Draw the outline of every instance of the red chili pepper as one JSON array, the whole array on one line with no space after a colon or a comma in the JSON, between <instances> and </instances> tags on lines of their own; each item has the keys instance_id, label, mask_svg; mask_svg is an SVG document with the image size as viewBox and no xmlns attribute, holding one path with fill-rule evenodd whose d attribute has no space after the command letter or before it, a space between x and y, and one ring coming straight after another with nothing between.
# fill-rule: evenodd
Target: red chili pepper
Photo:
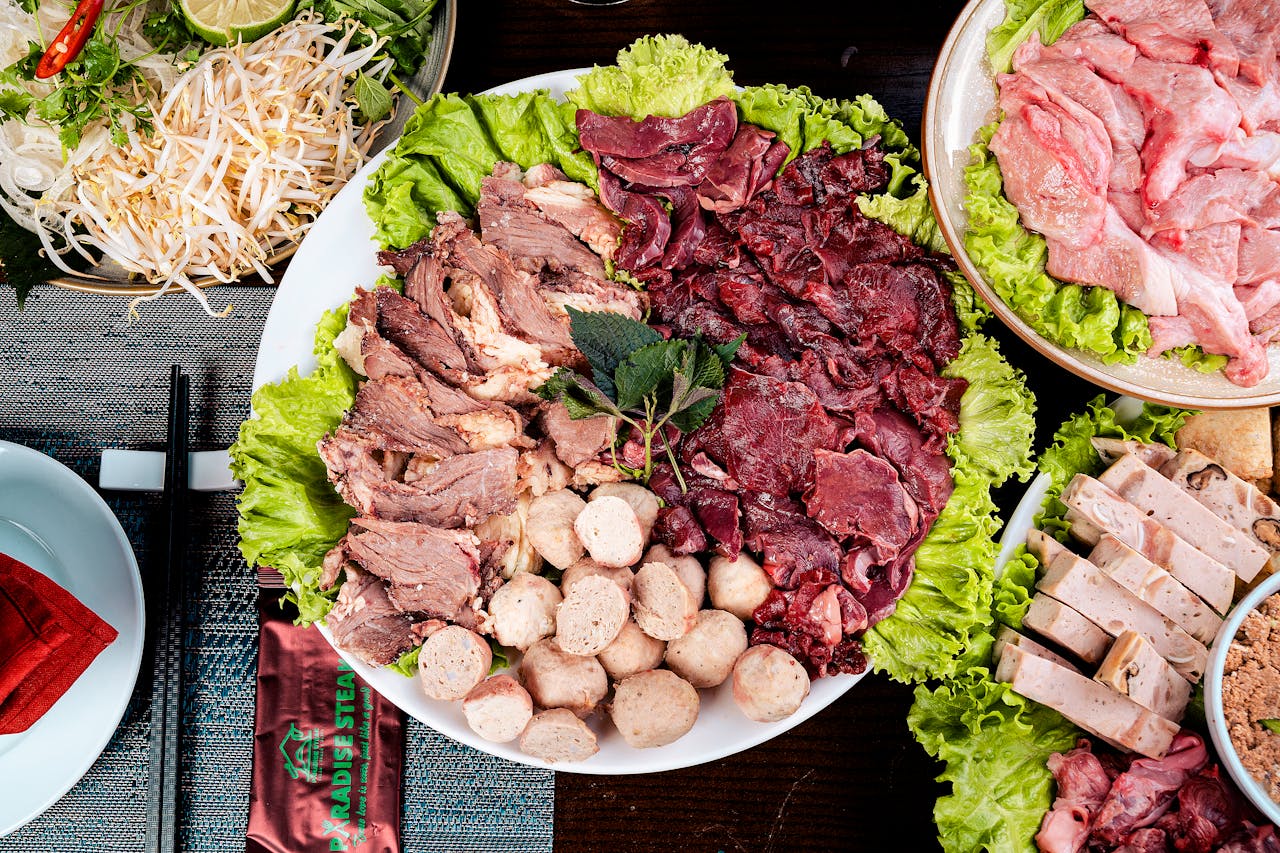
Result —
<instances>
[{"instance_id":1,"label":"red chili pepper","mask_svg":"<svg viewBox=\"0 0 1280 853\"><path fill-rule=\"evenodd\" d=\"M105 4L105 0L81 0L67 22L38 62L35 75L38 79L46 79L62 71L81 51L89 38Z\"/></svg>"}]
</instances>

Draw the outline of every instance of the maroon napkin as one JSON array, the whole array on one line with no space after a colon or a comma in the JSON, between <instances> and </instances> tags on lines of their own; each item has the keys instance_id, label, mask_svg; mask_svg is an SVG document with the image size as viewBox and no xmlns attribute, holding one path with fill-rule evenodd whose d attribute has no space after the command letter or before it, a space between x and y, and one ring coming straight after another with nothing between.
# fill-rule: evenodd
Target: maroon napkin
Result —
<instances>
[{"instance_id":1,"label":"maroon napkin","mask_svg":"<svg viewBox=\"0 0 1280 853\"><path fill-rule=\"evenodd\" d=\"M116 639L118 632L56 583L17 560L0 553L0 735L25 731L49 710L108 645Z\"/></svg>"},{"instance_id":2,"label":"maroon napkin","mask_svg":"<svg viewBox=\"0 0 1280 853\"><path fill-rule=\"evenodd\" d=\"M279 589L260 590L259 670L257 681L254 757L245 853L306 853L324 851L356 851L360 853L400 853L400 827L404 742L403 713L391 702L372 690L331 648L317 629L293 625L296 610L282 610Z\"/></svg>"}]
</instances>

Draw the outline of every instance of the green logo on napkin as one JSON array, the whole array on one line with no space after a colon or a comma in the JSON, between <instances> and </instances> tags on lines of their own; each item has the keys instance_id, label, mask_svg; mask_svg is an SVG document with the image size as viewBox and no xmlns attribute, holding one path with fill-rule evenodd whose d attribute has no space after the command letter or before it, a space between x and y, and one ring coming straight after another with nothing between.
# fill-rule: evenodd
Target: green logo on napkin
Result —
<instances>
[{"instance_id":1,"label":"green logo on napkin","mask_svg":"<svg viewBox=\"0 0 1280 853\"><path fill-rule=\"evenodd\" d=\"M296 724L291 723L289 731L281 742L279 749L284 759L284 768L291 778L296 780L300 778L312 784L318 780L323 751L321 747L323 736L318 728L305 732L297 728Z\"/></svg>"}]
</instances>

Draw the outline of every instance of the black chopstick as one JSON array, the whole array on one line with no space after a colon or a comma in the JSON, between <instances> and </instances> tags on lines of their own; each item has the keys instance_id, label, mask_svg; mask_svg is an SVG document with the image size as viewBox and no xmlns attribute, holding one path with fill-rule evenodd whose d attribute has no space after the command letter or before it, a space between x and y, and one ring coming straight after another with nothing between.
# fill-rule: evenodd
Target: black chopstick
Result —
<instances>
[{"instance_id":1,"label":"black chopstick","mask_svg":"<svg viewBox=\"0 0 1280 853\"><path fill-rule=\"evenodd\" d=\"M183 662L185 651L186 595L185 571L187 470L189 423L189 379L176 364L171 369L170 397L163 506L165 535L162 562L149 573L155 606L151 610L154 628L152 700L147 821L145 850L149 853L177 853L180 849L180 776L183 685Z\"/></svg>"}]
</instances>

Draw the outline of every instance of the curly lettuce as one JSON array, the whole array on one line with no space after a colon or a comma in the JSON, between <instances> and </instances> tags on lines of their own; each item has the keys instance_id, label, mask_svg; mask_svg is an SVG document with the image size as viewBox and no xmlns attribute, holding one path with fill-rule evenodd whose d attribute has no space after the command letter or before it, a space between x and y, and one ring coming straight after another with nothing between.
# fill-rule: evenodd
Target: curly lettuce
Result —
<instances>
[{"instance_id":1,"label":"curly lettuce","mask_svg":"<svg viewBox=\"0 0 1280 853\"><path fill-rule=\"evenodd\" d=\"M499 161L514 162L526 169L541 163L553 163L570 178L598 189L598 173L590 156L579 148L573 110L543 90L515 95L478 95L438 94L418 108L392 152L372 176L363 194L366 210L375 227L375 240L386 248L401 249L427 236L435 226L437 212L448 210L471 216L482 181Z\"/></svg>"},{"instance_id":2,"label":"curly lettuce","mask_svg":"<svg viewBox=\"0 0 1280 853\"><path fill-rule=\"evenodd\" d=\"M934 811L939 840L946 853L968 853L985 850L1000 853L1033 853L1036 849L1033 839L1052 800L1053 779L1045 763L1053 753L1072 749L1080 732L1055 711L1016 695L1007 685L993 681L986 667L975 667L936 687L918 686L908 720L909 727L928 754L946 764L937 781L951 784L950 793L938 798Z\"/></svg>"},{"instance_id":3,"label":"curly lettuce","mask_svg":"<svg viewBox=\"0 0 1280 853\"><path fill-rule=\"evenodd\" d=\"M617 54L616 64L604 67L596 66L578 79L577 87L566 94L566 99L573 107L611 116L629 116L638 121L647 116L679 117L717 97L730 96L735 92L732 75L726 67L727 56L713 49L691 43L682 35L655 35L641 38Z\"/></svg>"},{"instance_id":4,"label":"curly lettuce","mask_svg":"<svg viewBox=\"0 0 1280 853\"><path fill-rule=\"evenodd\" d=\"M336 351L332 342L346 324L347 306L326 313L317 328L315 341L316 369L303 378L294 367L281 382L261 387L252 397L253 416L241 425L238 439L229 450L234 475L245 484L238 502L240 550L249 566L276 568L283 576L288 590L285 597L298 605L300 624L309 624L323 617L331 607L337 590L321 591L319 585L323 557L346 532L354 510L345 504L329 481L325 464L316 450L318 440L335 428L354 400L357 387L356 376Z\"/></svg>"},{"instance_id":5,"label":"curly lettuce","mask_svg":"<svg viewBox=\"0 0 1280 853\"><path fill-rule=\"evenodd\" d=\"M1029 462L1034 431L1034 401L1020 373L1003 359L994 340L974 333L964 340L960 354L943 373L970 382L961 400L960 429L947 446L956 489L915 554L915 576L893 615L874 626L863 639L872 666L898 681L911 682L953 675L971 660L983 660L990 647L994 575L992 569L998 550L995 537L1000 525L990 491L1015 476L1025 481L1032 472Z\"/></svg>"}]
</instances>

